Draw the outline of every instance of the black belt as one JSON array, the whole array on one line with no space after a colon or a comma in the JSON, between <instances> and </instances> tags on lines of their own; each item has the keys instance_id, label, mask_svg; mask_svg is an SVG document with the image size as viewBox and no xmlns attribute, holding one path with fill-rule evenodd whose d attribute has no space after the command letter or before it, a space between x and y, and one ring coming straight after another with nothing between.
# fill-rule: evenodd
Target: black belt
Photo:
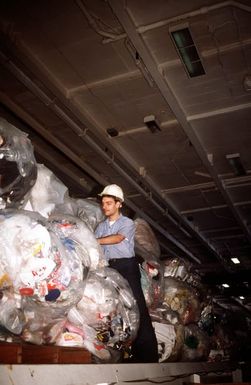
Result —
<instances>
[{"instance_id":1,"label":"black belt","mask_svg":"<svg viewBox=\"0 0 251 385\"><path fill-rule=\"evenodd\" d=\"M133 259L136 257L130 257L128 258L118 258L110 259L109 258L108 263L112 262L113 263L121 261L121 262L124 261L128 261Z\"/></svg>"}]
</instances>

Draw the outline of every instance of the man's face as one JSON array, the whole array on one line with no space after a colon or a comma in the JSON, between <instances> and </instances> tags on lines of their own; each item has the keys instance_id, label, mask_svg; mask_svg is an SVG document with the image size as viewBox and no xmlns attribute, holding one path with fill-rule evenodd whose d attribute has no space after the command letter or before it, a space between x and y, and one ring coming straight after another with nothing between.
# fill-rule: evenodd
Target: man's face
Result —
<instances>
[{"instance_id":1,"label":"man's face","mask_svg":"<svg viewBox=\"0 0 251 385\"><path fill-rule=\"evenodd\" d=\"M108 217L113 216L113 215L118 213L119 211L120 206L121 206L120 202L114 200L114 198L110 197L103 197L102 200L102 209L105 215L106 216Z\"/></svg>"}]
</instances>

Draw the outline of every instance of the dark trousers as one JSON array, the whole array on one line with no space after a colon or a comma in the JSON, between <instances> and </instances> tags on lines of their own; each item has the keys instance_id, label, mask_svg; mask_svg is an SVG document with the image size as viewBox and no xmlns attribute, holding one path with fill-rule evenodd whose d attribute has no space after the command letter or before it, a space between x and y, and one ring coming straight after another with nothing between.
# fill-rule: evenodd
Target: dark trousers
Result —
<instances>
[{"instance_id":1,"label":"dark trousers","mask_svg":"<svg viewBox=\"0 0 251 385\"><path fill-rule=\"evenodd\" d=\"M119 272L128 282L131 288L138 305L140 316L140 323L138 333L136 338L132 345L132 350L133 362L140 362L144 363L148 362L158 362L158 348L156 336L155 334L146 304L140 281L140 272L138 264L136 257L131 258L115 259L109 260L109 266L113 268Z\"/></svg>"}]
</instances>

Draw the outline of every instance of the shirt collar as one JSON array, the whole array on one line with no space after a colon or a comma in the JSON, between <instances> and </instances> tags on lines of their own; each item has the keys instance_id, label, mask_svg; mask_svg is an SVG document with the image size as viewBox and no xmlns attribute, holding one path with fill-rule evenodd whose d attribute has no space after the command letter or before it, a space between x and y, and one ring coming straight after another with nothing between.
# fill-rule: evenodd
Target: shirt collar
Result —
<instances>
[{"instance_id":1,"label":"shirt collar","mask_svg":"<svg viewBox=\"0 0 251 385\"><path fill-rule=\"evenodd\" d=\"M114 223L115 223L120 219L121 219L123 215L120 213L119 217L116 219ZM109 224L109 218L106 218L105 222L108 224Z\"/></svg>"}]
</instances>

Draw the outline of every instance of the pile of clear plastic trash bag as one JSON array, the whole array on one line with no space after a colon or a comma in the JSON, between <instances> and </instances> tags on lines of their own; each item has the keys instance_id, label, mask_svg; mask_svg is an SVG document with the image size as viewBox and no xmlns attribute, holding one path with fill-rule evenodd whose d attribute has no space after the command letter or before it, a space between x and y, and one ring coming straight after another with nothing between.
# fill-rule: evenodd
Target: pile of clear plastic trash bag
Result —
<instances>
[{"instance_id":1,"label":"pile of clear plastic trash bag","mask_svg":"<svg viewBox=\"0 0 251 385\"><path fill-rule=\"evenodd\" d=\"M99 204L93 199L70 199L66 186L45 166L36 164L31 143L25 134L2 119L0 125L0 234L0 327L9 333L10 338L16 336L25 341L36 344L55 344L61 346L78 346L87 348L101 362L114 362L119 360L124 350L128 348L136 336L139 322L138 307L128 284L120 274L108 267L103 257L102 250L94 235L94 230L103 217Z\"/></svg>"},{"instance_id":2,"label":"pile of clear plastic trash bag","mask_svg":"<svg viewBox=\"0 0 251 385\"><path fill-rule=\"evenodd\" d=\"M45 166L36 164L31 143L26 135L1 118L0 123L0 320L0 340L2 327L12 338L16 336L25 341L36 344L53 344L61 346L75 346L84 347L90 351L98 362L119 362L136 337L139 324L139 315L137 305L127 281L116 271L108 267L94 233L97 224L105 218L97 201L93 198L75 199L70 197L66 186ZM203 300L204 292L198 275L194 274L191 264L178 257L161 260L160 246L152 229L144 219L138 217L135 221L135 252L140 258L141 284L157 338L160 362L172 361L197 361L209 359L211 347L224 346L219 327L217 337L212 326L212 313L205 309Z\"/></svg>"}]
</instances>

